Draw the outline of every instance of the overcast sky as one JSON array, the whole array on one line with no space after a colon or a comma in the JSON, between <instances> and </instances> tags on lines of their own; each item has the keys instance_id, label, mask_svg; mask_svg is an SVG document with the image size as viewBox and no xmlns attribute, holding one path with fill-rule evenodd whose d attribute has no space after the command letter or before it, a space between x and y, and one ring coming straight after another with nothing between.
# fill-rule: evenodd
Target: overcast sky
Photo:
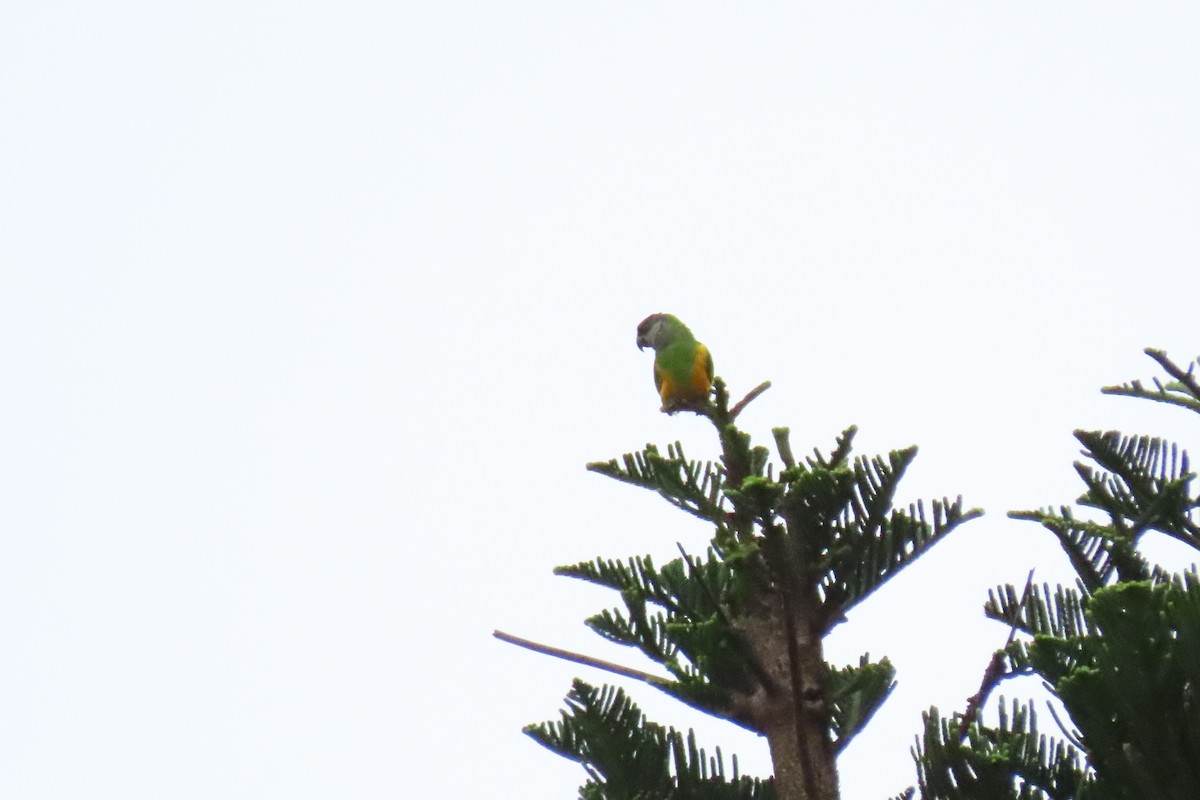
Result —
<instances>
[{"instance_id":1,"label":"overcast sky","mask_svg":"<svg viewBox=\"0 0 1200 800\"><path fill-rule=\"evenodd\" d=\"M638 654L604 643L581 623L619 598L550 571L589 558L701 551L710 533L654 496L586 472L583 464L677 438L698 458L718 451L703 421L659 414L647 354L634 349L635 325L650 312L673 312L690 324L735 392L775 383L741 418L762 444L774 425L791 425L796 452L828 447L846 425L860 425L859 453L920 445L902 500L959 495L986 511L863 605L827 644L832 663L889 655L901 687L840 761L845 798L884 798L915 781L908 751L929 705L960 711L1007 632L979 613L989 586L1070 577L1064 557L1038 527L1005 519L1006 510L1067 503L1079 494L1074 427L1114 428L1197 441L1194 417L1097 392L1102 385L1156 374L1142 347L1160 346L1184 363L1200 352L1200 59L1194 3L1111 3L319 2L64 3L10 3L0 11L0 714L0 795L9 798L573 797L585 773L521 735L521 725L556 717L574 675L599 684L608 676L493 641L494 628L646 669ZM697 727L702 745L737 753L744 772L769 773L766 742L635 685L634 698L660 723ZM1192 556L1164 547L1172 567Z\"/></svg>"}]
</instances>

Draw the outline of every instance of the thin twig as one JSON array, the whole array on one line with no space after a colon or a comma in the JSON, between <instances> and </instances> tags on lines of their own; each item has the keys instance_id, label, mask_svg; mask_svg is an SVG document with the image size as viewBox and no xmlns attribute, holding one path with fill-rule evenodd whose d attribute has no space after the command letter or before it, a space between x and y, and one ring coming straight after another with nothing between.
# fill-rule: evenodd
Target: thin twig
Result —
<instances>
[{"instance_id":1,"label":"thin twig","mask_svg":"<svg viewBox=\"0 0 1200 800\"><path fill-rule=\"evenodd\" d=\"M1030 569L1026 584L1012 621L1005 647L994 653L986 669L978 692L969 698L959 726L959 738L965 738L969 727L977 718L981 707L992 690L1004 676L1004 656L1007 648L1014 640L1018 624L1018 620L1015 615L1025 604L1032 590L1034 570Z\"/></svg>"},{"instance_id":2,"label":"thin twig","mask_svg":"<svg viewBox=\"0 0 1200 800\"><path fill-rule=\"evenodd\" d=\"M1086 747L1077 735L1067 730L1051 703L1047 702L1046 705L1051 716L1066 739L1073 745L1081 751L1085 751Z\"/></svg>"},{"instance_id":3,"label":"thin twig","mask_svg":"<svg viewBox=\"0 0 1200 800\"><path fill-rule=\"evenodd\" d=\"M503 641L550 656L596 668L615 674L631 678L656 686L662 686L670 683L669 679L592 657L524 639L495 629L492 636Z\"/></svg>"},{"instance_id":4,"label":"thin twig","mask_svg":"<svg viewBox=\"0 0 1200 800\"><path fill-rule=\"evenodd\" d=\"M772 386L770 381L764 381L749 393L730 410L729 415L730 422L735 419L747 405Z\"/></svg>"},{"instance_id":5,"label":"thin twig","mask_svg":"<svg viewBox=\"0 0 1200 800\"><path fill-rule=\"evenodd\" d=\"M1166 371L1187 389L1196 399L1200 399L1200 386L1193 374L1191 367L1185 370L1172 362L1167 356L1166 352L1152 348L1147 348L1144 352L1157 362Z\"/></svg>"}]
</instances>

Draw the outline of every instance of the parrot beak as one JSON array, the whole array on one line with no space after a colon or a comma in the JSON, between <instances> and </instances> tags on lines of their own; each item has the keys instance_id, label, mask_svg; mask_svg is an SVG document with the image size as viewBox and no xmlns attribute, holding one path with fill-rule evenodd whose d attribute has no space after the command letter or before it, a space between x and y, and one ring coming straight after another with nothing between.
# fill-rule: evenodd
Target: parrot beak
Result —
<instances>
[{"instance_id":1,"label":"parrot beak","mask_svg":"<svg viewBox=\"0 0 1200 800\"><path fill-rule=\"evenodd\" d=\"M637 346L640 352L647 346L647 342L641 336L637 336Z\"/></svg>"}]
</instances>

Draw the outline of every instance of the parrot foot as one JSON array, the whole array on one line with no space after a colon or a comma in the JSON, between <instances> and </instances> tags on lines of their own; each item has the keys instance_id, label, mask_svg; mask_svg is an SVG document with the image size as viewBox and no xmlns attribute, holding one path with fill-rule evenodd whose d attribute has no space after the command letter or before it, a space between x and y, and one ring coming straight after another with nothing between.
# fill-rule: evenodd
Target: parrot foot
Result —
<instances>
[{"instance_id":1,"label":"parrot foot","mask_svg":"<svg viewBox=\"0 0 1200 800\"><path fill-rule=\"evenodd\" d=\"M669 404L665 404L660 408L661 412L670 415L683 411L690 411L702 415L707 415L712 404L706 399L704 400L680 400L674 401Z\"/></svg>"}]
</instances>

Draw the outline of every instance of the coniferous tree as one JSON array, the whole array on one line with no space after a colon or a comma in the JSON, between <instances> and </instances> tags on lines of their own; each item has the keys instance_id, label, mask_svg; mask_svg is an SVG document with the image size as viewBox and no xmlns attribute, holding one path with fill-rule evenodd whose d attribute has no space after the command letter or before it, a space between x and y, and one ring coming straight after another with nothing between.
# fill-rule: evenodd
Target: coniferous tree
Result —
<instances>
[{"instance_id":1,"label":"coniferous tree","mask_svg":"<svg viewBox=\"0 0 1200 800\"><path fill-rule=\"evenodd\" d=\"M775 771L766 780L740 775L735 756L728 769L719 748L711 757L693 735L649 721L622 689L574 681L559 720L528 726L525 732L550 749L583 765L588 777L579 794L586 800L646 800L663 798L837 800L836 756L862 729L894 687L894 669L887 659L860 658L857 664L830 667L823 658L822 640L853 607L963 522L981 513L947 500L896 507L894 499L901 478L917 453L914 446L879 457L850 457L855 427L841 433L830 452L795 458L786 427L773 430L778 465L735 424L739 413L769 385L765 383L732 408L722 380L714 381L714 401L688 409L712 421L722 450L718 463L690 461L679 443L588 465L592 471L657 493L673 506L712 525L713 534L705 553L689 554L660 565L647 556L618 560L598 559L558 568L555 572L619 591L622 607L597 613L586 623L603 638L636 649L661 666L669 677L648 674L497 633L503 639L640 680L696 708L765 736Z\"/></svg>"},{"instance_id":2,"label":"coniferous tree","mask_svg":"<svg viewBox=\"0 0 1200 800\"><path fill-rule=\"evenodd\" d=\"M1058 539L1078 577L1072 587L1004 586L989 594L984 613L1026 635L996 653L980 691L963 715L946 720L933 708L926 716L926 730L915 751L919 796L928 800L1067 800L1194 800L1200 797L1200 581L1194 568L1175 575L1149 562L1138 548L1143 536L1153 530L1200 550L1200 506L1187 453L1175 444L1153 437L1080 430L1075 433L1086 459L1074 465L1086 488L1074 508L1013 512L1010 517L1038 522ZM977 717L978 707L1000 682L1021 675L1039 675L1067 714L1065 719L1050 709L1060 734L1043 734L1032 702L1000 702L998 723L984 726ZM1200 388L1193 363L1183 370L1159 350L1145 351L1170 376L1149 388L1137 381L1103 389L1105 393L1147 399L1200 412Z\"/></svg>"}]
</instances>

